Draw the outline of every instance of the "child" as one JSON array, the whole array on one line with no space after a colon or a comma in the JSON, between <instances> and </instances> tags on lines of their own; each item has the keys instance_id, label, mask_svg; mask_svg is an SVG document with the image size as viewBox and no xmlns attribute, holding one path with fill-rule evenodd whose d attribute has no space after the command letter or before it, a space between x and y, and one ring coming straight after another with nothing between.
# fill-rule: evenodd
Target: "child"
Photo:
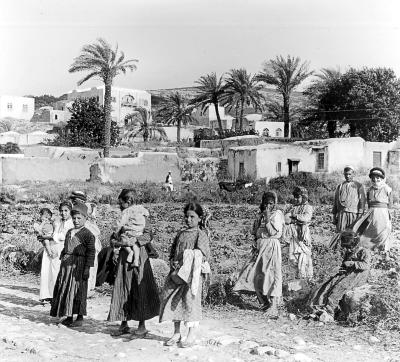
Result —
<instances>
[{"instance_id":1,"label":"child","mask_svg":"<svg viewBox=\"0 0 400 362\"><path fill-rule=\"evenodd\" d=\"M140 205L134 205L133 195L131 190L123 189L118 198L119 205L122 212L120 218L114 227L114 234L116 238L121 240L134 238L143 235L143 231L145 227L145 218L149 216L149 213L147 209ZM139 268L139 262L140 246L136 241L131 247L127 246L122 248L128 253L127 261L130 265L132 262L135 269Z\"/></svg>"},{"instance_id":2,"label":"child","mask_svg":"<svg viewBox=\"0 0 400 362\"><path fill-rule=\"evenodd\" d=\"M52 220L52 212L47 208L43 208L39 210L40 218L40 224L34 222L33 227L38 239L43 245L45 250L50 258L55 258L58 256L51 248L51 243L54 230L53 224L51 218Z\"/></svg>"},{"instance_id":3,"label":"child","mask_svg":"<svg viewBox=\"0 0 400 362\"><path fill-rule=\"evenodd\" d=\"M178 233L172 245L170 255L170 261L171 271L166 280L161 299L162 299L160 311L160 322L171 320L174 322L174 335L164 344L171 346L179 342L181 343L181 347L189 347L193 345L195 341L195 329L198 325L201 318L201 301L204 273L210 272L208 263L204 263L210 257L209 239L206 233L199 227L204 214L202 207L196 202L189 202L184 209L185 220L187 227ZM181 342L181 334L180 329L181 321L184 321L189 330L185 341ZM209 270L205 270L207 265Z\"/></svg>"},{"instance_id":4,"label":"child","mask_svg":"<svg viewBox=\"0 0 400 362\"><path fill-rule=\"evenodd\" d=\"M95 249L95 237L85 226L87 215L87 206L82 203L78 203L72 208L71 212L74 228L68 231L65 238L64 247L60 255L61 264L54 290L50 316L57 317L68 316L61 323L66 326L77 327L82 326L83 322L83 315L86 315L87 293L90 267L94 265ZM73 314L78 314L77 319L73 322Z\"/></svg>"}]
</instances>

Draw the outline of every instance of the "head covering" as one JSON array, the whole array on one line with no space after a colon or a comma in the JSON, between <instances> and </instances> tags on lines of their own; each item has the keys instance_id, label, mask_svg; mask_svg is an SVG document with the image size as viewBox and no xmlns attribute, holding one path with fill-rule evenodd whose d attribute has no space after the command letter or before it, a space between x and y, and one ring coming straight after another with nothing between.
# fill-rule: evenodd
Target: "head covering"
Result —
<instances>
[{"instance_id":1,"label":"head covering","mask_svg":"<svg viewBox=\"0 0 400 362\"><path fill-rule=\"evenodd\" d=\"M382 178L385 178L385 172L382 168L378 167L375 167L370 170L369 175L370 178L374 175L378 176Z\"/></svg>"},{"instance_id":2,"label":"head covering","mask_svg":"<svg viewBox=\"0 0 400 362\"><path fill-rule=\"evenodd\" d=\"M59 206L59 210L63 207L65 206L66 207L70 210L71 210L73 206L72 205L71 201L67 200L65 200L61 202Z\"/></svg>"},{"instance_id":3,"label":"head covering","mask_svg":"<svg viewBox=\"0 0 400 362\"><path fill-rule=\"evenodd\" d=\"M70 199L80 200L84 202L88 201L87 200L87 195L82 191L72 191L71 196L70 194Z\"/></svg>"},{"instance_id":4,"label":"head covering","mask_svg":"<svg viewBox=\"0 0 400 362\"><path fill-rule=\"evenodd\" d=\"M262 199L262 203L265 205L268 199L273 199L276 204L277 200L277 194L273 191L267 191L263 193Z\"/></svg>"},{"instance_id":5,"label":"head covering","mask_svg":"<svg viewBox=\"0 0 400 362\"><path fill-rule=\"evenodd\" d=\"M73 207L71 211L71 215L77 214L78 213L82 215L86 218L87 218L88 214L88 210L87 206L83 203L81 202L77 202Z\"/></svg>"},{"instance_id":6,"label":"head covering","mask_svg":"<svg viewBox=\"0 0 400 362\"><path fill-rule=\"evenodd\" d=\"M293 192L293 196L300 196L308 198L308 190L306 188L297 186L297 187L294 188Z\"/></svg>"},{"instance_id":7,"label":"head covering","mask_svg":"<svg viewBox=\"0 0 400 362\"><path fill-rule=\"evenodd\" d=\"M355 170L355 168L351 165L346 165L344 168L344 172L345 172L350 170L354 172Z\"/></svg>"}]
</instances>

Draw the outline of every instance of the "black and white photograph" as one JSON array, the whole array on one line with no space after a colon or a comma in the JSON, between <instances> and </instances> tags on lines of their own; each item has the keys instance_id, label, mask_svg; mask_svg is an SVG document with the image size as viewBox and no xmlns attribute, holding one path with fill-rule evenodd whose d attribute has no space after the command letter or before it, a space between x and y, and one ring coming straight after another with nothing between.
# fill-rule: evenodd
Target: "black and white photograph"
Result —
<instances>
[{"instance_id":1,"label":"black and white photograph","mask_svg":"<svg viewBox=\"0 0 400 362\"><path fill-rule=\"evenodd\" d=\"M251 362L271 361L294 362L400 362L400 1L394 0L44 0L0 0L0 360L7 362L40 361Z\"/></svg>"}]
</instances>

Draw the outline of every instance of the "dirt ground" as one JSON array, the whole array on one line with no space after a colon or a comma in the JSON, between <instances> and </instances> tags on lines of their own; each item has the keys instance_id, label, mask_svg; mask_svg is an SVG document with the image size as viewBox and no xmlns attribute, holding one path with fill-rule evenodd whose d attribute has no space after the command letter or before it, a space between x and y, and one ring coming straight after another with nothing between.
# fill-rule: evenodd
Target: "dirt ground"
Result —
<instances>
[{"instance_id":1,"label":"dirt ground","mask_svg":"<svg viewBox=\"0 0 400 362\"><path fill-rule=\"evenodd\" d=\"M1 277L0 282L0 361L45 361L49 360L64 361L100 361L121 360L144 361L202 361L207 362L230 361L272 361L276 360L291 361L400 361L400 352L387 345L376 336L362 328L347 328L332 324L294 319L281 315L278 320L268 320L262 312L255 310L241 310L232 306L207 309L199 329L197 344L193 348L166 347L162 344L172 335L172 323L159 324L157 318L150 320L147 325L150 332L143 340L130 335L119 337L113 337L109 334L118 327L116 323L106 322L111 296L99 294L88 300L88 315L82 328L70 329L58 324L58 320L49 316L49 305L44 306L38 301L39 293L39 285L37 277L29 276L20 276L15 278ZM275 355L256 355L268 350ZM136 327L136 323L131 322L131 327Z\"/></svg>"}]
</instances>

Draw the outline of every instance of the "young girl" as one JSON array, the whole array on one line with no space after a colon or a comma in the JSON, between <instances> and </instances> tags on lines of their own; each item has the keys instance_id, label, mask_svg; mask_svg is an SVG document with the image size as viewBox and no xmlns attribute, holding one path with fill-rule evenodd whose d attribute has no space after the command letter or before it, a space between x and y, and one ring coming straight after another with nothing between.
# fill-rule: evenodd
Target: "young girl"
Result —
<instances>
[{"instance_id":1,"label":"young girl","mask_svg":"<svg viewBox=\"0 0 400 362\"><path fill-rule=\"evenodd\" d=\"M52 258L46 251L43 255L41 268L40 291L40 300L45 301L52 300L54 288L60 267L60 261L59 257L64 246L64 242L67 231L74 227L70 214L71 208L71 204L68 202L62 202L59 206L60 219L56 219L54 222L54 231L52 235L51 250L52 254L56 257Z\"/></svg>"},{"instance_id":2,"label":"young girl","mask_svg":"<svg viewBox=\"0 0 400 362\"><path fill-rule=\"evenodd\" d=\"M86 315L86 307L88 286L89 270L93 266L95 254L95 237L85 226L87 215L87 206L81 203L78 203L73 207L71 212L74 228L68 231L65 238L64 248L61 253L61 264L54 291L50 315L54 317L59 317L68 316L61 323L67 326L76 327L82 326L83 320L83 315ZM75 322L73 320L73 314L78 314L77 318Z\"/></svg>"},{"instance_id":3,"label":"young girl","mask_svg":"<svg viewBox=\"0 0 400 362\"><path fill-rule=\"evenodd\" d=\"M114 226L114 235L116 239L120 239L122 242L126 239L131 239L143 235L143 231L145 227L145 220L149 215L148 210L141 205L134 205L131 196L131 192L127 189L123 189L118 199L119 205L122 212L120 218ZM139 269L139 264L140 246L136 241L131 247L127 246L122 248L128 253L127 258L127 263L133 263L134 268Z\"/></svg>"},{"instance_id":4,"label":"young girl","mask_svg":"<svg viewBox=\"0 0 400 362\"><path fill-rule=\"evenodd\" d=\"M198 325L201 318L201 311L202 281L203 277L202 270L202 264L209 259L210 255L209 239L207 235L200 227L201 220L204 215L202 207L196 202L189 202L184 209L185 220L187 227L179 232L175 238L172 245L169 259L170 263L171 271L166 280L162 295L162 301L160 311L160 322L171 320L174 322L174 334L166 343L167 346L171 346L181 341L181 347L189 347L193 345L195 341L195 329ZM189 329L185 342L181 340L181 334L180 327L183 320Z\"/></svg>"}]
</instances>

